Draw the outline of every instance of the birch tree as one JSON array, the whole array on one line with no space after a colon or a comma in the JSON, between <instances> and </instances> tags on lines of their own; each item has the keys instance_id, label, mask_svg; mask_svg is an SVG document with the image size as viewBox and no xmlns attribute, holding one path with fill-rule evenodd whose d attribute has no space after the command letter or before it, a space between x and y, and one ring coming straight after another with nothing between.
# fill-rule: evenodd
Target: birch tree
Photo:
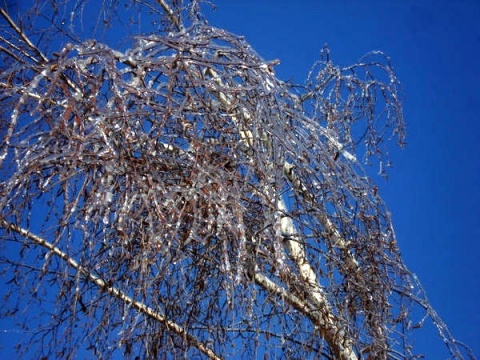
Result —
<instances>
[{"instance_id":1,"label":"birch tree","mask_svg":"<svg viewBox=\"0 0 480 360\"><path fill-rule=\"evenodd\" d=\"M413 359L420 355L412 345L415 335L429 321L438 331L438 342L453 359L475 358L469 349L454 339L430 305L418 280L402 262L389 214L375 184L363 168L370 163L384 174L389 165L386 149L387 139L403 144L405 134L400 85L388 56L378 52L369 53L352 66L340 67L333 63L326 47L303 85L287 83L275 77L276 60L265 60L241 37L207 24L196 1L131 0L98 2L36 1L23 17L14 16L6 6L1 8L0 61L1 144L0 151L0 267L4 283L1 317L15 321L25 340L17 345L18 354L34 358L73 358L82 354L99 358L235 358Z\"/></svg>"}]
</instances>

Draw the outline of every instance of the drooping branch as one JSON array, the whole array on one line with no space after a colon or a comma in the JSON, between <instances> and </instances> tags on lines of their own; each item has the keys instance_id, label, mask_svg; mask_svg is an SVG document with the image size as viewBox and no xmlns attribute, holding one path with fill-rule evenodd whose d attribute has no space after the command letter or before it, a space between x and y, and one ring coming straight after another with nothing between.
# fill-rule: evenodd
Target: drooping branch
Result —
<instances>
[{"instance_id":1,"label":"drooping branch","mask_svg":"<svg viewBox=\"0 0 480 360\"><path fill-rule=\"evenodd\" d=\"M141 313L163 324L169 330L181 337L186 339L188 344L196 348L201 352L208 356L209 359L217 360L221 360L222 358L186 330L180 325L173 321L166 318L164 315L141 302L136 300L129 296L119 289L107 282L84 267L66 253L48 241L34 234L27 230L0 218L0 223L1 227L14 232L23 237L32 241L42 247L48 250L53 254L63 260L68 266L72 268L78 273L97 286L102 291L109 293L115 298L136 309Z\"/></svg>"}]
</instances>

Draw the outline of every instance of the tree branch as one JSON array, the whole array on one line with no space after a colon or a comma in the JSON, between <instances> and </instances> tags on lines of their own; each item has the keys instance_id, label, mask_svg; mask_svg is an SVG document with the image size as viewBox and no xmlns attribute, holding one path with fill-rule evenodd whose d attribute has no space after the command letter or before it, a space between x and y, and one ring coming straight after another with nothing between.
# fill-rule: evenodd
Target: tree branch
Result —
<instances>
[{"instance_id":1,"label":"tree branch","mask_svg":"<svg viewBox=\"0 0 480 360\"><path fill-rule=\"evenodd\" d=\"M41 58L43 62L47 62L48 58L34 45L26 35L3 8L0 8L0 13L7 21L10 25L26 44ZM27 56L30 58L34 61L38 63L39 61L40 60Z\"/></svg>"},{"instance_id":2,"label":"tree branch","mask_svg":"<svg viewBox=\"0 0 480 360\"><path fill-rule=\"evenodd\" d=\"M302 300L275 283L263 274L256 272L254 275L255 282L267 291L274 294L291 305L299 311L307 316L318 329L330 346L337 359L344 360L356 360L357 358L351 346L351 341L345 341L344 332L335 323L336 319L331 312L318 311L316 308L312 308L310 304Z\"/></svg>"},{"instance_id":3,"label":"tree branch","mask_svg":"<svg viewBox=\"0 0 480 360\"><path fill-rule=\"evenodd\" d=\"M183 31L184 27L179 17L176 17L173 11L169 5L163 0L157 0L157 1L163 9L164 9L173 25L177 28L178 31Z\"/></svg>"},{"instance_id":4,"label":"tree branch","mask_svg":"<svg viewBox=\"0 0 480 360\"><path fill-rule=\"evenodd\" d=\"M307 306L292 294L288 294L286 290L278 286L262 275L255 273L255 279L259 285L270 291L274 290L277 294L287 298L291 304L295 306L298 310L306 314L320 328L325 327L321 333L325 334L325 338L336 355L341 359L348 359L353 360L357 358L352 348L352 342L345 338L346 334L341 329L335 322L335 317L322 288L318 280L314 270L308 261L304 245L300 238L291 218L285 214L288 210L283 199L280 197L277 203L277 211L280 217L280 225L282 233L285 236L290 255L297 267L301 278L308 287L308 294L313 306L321 315L321 317L316 316L312 317L311 310L307 310ZM252 148L253 134L247 129L239 129L242 143L248 148ZM222 104L229 109L232 105L232 100L230 96L218 90L217 95ZM223 87L222 80L212 68L207 68L206 73L211 76L214 81L219 87ZM238 110L246 123L249 123L252 117L248 110L241 106ZM287 177L292 183L295 191L301 188L306 189L302 183ZM235 114L231 114L232 119L240 126L240 122ZM346 153L348 159L355 158L339 147L339 151ZM333 232L333 224L330 223L329 232ZM343 241L339 235L337 241ZM336 142L334 142L335 147L340 145ZM283 166L287 168L287 163ZM297 182L297 186L293 185Z\"/></svg>"},{"instance_id":5,"label":"tree branch","mask_svg":"<svg viewBox=\"0 0 480 360\"><path fill-rule=\"evenodd\" d=\"M221 360L222 358L191 334L185 329L175 322L165 318L162 314L141 302L136 300L129 296L119 289L113 286L107 284L107 282L81 265L74 259L53 244L42 238L19 226L9 222L4 219L0 219L0 225L6 229L13 231L47 249L60 258L69 266L85 277L100 289L110 294L120 300L136 309L145 315L162 323L167 329L184 338L193 346L213 360Z\"/></svg>"}]
</instances>

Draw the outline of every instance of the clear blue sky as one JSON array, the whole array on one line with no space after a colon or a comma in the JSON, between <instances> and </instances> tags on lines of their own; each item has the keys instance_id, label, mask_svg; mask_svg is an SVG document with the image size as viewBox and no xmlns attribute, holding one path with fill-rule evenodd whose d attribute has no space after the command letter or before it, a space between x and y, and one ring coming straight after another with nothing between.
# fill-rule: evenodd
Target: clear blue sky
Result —
<instances>
[{"instance_id":1,"label":"clear blue sky","mask_svg":"<svg viewBox=\"0 0 480 360\"><path fill-rule=\"evenodd\" d=\"M420 278L434 307L447 323L454 336L470 345L476 355L480 357L480 311L478 307L480 295L480 192L480 0L446 0L346 1L229 0L217 2L218 8L207 16L211 24L245 36L261 56L268 60L279 58L282 62L275 70L280 79L303 82L311 65L318 59L320 49L327 42L331 50L333 62L347 66L369 50L381 50L390 55L405 92L404 108L407 125L407 147L403 150L391 149L394 167L387 182L379 178L382 194L392 213L398 239L406 263ZM442 346L440 341L433 346Z\"/></svg>"},{"instance_id":2,"label":"clear blue sky","mask_svg":"<svg viewBox=\"0 0 480 360\"><path fill-rule=\"evenodd\" d=\"M392 145L391 154L394 164L388 182L378 178L381 192L392 213L399 243L406 263L420 278L434 307L446 322L455 337L471 346L476 355L480 357L480 312L477 305L480 294L480 210L480 167L478 139L480 135L480 2L476 0L416 0L379 0L375 1L341 0L320 1L252 0L216 0L217 9L206 14L211 24L244 36L265 60L280 59L282 63L275 69L278 78L299 83L304 81L310 67L319 57L319 52L325 43L329 44L333 61L348 66L370 50L382 50L390 56L403 85L406 98L404 103L407 126L407 147L402 151ZM435 346L443 345L438 341Z\"/></svg>"}]
</instances>

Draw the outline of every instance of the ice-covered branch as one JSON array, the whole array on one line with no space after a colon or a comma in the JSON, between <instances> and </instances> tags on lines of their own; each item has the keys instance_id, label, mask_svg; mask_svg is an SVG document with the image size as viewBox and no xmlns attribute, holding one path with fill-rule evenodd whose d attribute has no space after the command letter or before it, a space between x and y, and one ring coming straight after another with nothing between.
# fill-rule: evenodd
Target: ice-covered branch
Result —
<instances>
[{"instance_id":1,"label":"ice-covered branch","mask_svg":"<svg viewBox=\"0 0 480 360\"><path fill-rule=\"evenodd\" d=\"M203 353L210 359L221 360L222 358L186 330L179 324L167 318L159 312L139 301L129 296L115 286L109 284L104 280L80 264L70 256L59 248L43 238L38 236L27 230L0 218L0 225L8 230L16 233L27 239L34 241L37 244L45 248L61 259L78 273L97 286L99 290L104 291L110 294L114 297L128 305L136 309L141 313L162 323L171 331L181 337L186 339L188 344L196 348Z\"/></svg>"},{"instance_id":2,"label":"ice-covered branch","mask_svg":"<svg viewBox=\"0 0 480 360\"><path fill-rule=\"evenodd\" d=\"M321 322L315 321L316 325L320 327L325 326L321 332L325 334L325 338L340 359L357 359L352 347L352 341L345 338L346 334L341 329L339 324L335 322L335 317L317 277L315 271L308 260L303 241L299 235L297 230L290 216L287 215L288 210L284 200L280 194L277 203L277 212L279 219L281 233L284 238L288 248L288 252L298 269L301 278L306 286L309 300L314 308L320 315L325 320ZM241 104L238 110L238 115L234 112L229 114L239 127L241 140L248 150L252 148L253 134L248 130L242 129L240 123L248 124L251 123L252 116ZM293 171L286 162L284 167L290 175L289 179L294 186L295 191L305 191L305 187L301 183L295 182ZM233 108L233 103L229 96L221 91L217 91L219 99L226 108ZM273 283L267 281L268 279L257 273L255 277L258 283L270 290L275 287ZM212 68L208 68L206 73L209 74L220 88L224 86L219 76ZM343 246L343 240L335 231L333 224L328 223L330 232L337 235L336 242L342 241ZM305 311L305 306L298 306L292 294L292 303L296 304L300 311ZM346 152L348 159L354 158ZM282 293L286 291L283 289L276 291ZM240 122L237 116L241 117L243 121ZM311 310L305 312L308 315ZM334 145L339 146L335 141ZM343 334L343 338L338 334ZM269 142L265 138L264 141Z\"/></svg>"},{"instance_id":3,"label":"ice-covered branch","mask_svg":"<svg viewBox=\"0 0 480 360\"><path fill-rule=\"evenodd\" d=\"M344 360L356 360L357 358L351 347L351 342L345 339L345 333L338 327L337 320L332 313L327 311L319 311L309 303L304 301L275 283L263 274L256 272L253 280L268 292L274 294L283 301L287 303L306 315L318 329L321 334L325 337L337 359Z\"/></svg>"}]
</instances>

